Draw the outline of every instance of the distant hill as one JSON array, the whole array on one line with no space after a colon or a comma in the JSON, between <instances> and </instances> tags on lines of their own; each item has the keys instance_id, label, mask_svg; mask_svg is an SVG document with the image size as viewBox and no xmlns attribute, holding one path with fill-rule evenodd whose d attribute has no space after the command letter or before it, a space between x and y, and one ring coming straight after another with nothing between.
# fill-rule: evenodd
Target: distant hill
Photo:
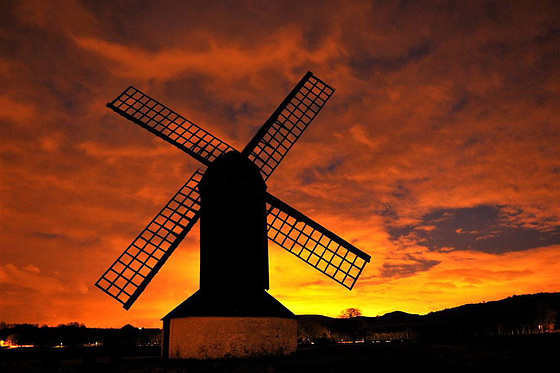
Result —
<instances>
[{"instance_id":1,"label":"distant hill","mask_svg":"<svg viewBox=\"0 0 560 373\"><path fill-rule=\"evenodd\" d=\"M513 296L503 300L466 305L430 313L426 315L419 315L396 311L377 317L358 317L350 319L339 319L316 315L300 315L298 323L298 338L300 343L325 343L343 340L407 340L416 339L445 341L477 337L554 332L560 324L558 318L560 314L560 293L540 293L529 295Z\"/></svg>"}]
</instances>

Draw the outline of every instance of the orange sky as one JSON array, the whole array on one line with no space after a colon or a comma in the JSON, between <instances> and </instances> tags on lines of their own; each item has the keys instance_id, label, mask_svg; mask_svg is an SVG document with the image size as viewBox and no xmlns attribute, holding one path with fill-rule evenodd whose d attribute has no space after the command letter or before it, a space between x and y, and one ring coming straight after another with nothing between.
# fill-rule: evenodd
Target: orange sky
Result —
<instances>
[{"instance_id":1,"label":"orange sky","mask_svg":"<svg viewBox=\"0 0 560 373\"><path fill-rule=\"evenodd\" d=\"M267 183L270 192L373 256L351 293L276 246L270 245L271 293L296 314L315 313L336 316L343 308L358 307L369 317L396 310L421 314L466 303L499 299L516 294L560 291L560 257L559 198L560 170L558 5L554 1L419 5L414 2L281 2L156 2L142 5L135 1L99 4L95 1L21 1L4 5L0 27L0 244L0 321L55 324L76 321L92 326L119 327L128 323L140 326L158 326L161 317L198 289L198 226L191 232L129 312L92 285L200 164L187 155L109 110L104 105L131 84L162 102L240 150L308 69L337 89L335 94Z\"/></svg>"}]
</instances>

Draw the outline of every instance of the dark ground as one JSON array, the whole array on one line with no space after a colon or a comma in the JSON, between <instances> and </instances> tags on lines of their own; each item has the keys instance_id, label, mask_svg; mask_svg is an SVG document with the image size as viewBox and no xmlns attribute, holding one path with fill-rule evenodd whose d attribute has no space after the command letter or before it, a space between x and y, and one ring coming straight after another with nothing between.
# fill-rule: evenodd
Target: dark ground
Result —
<instances>
[{"instance_id":1,"label":"dark ground","mask_svg":"<svg viewBox=\"0 0 560 373\"><path fill-rule=\"evenodd\" d=\"M293 356L246 359L199 361L185 360L181 361L173 360L163 361L158 358L159 349L151 347L129 349L118 354L95 348L69 349L16 349L0 351L0 373L61 372L133 372L137 373L224 372L265 372L269 373L282 372L292 373L303 372L350 372L354 371L371 372L474 372L538 372L555 371L560 364L560 333L549 334L516 336L482 339L447 344L412 342L354 344L302 347Z\"/></svg>"}]
</instances>

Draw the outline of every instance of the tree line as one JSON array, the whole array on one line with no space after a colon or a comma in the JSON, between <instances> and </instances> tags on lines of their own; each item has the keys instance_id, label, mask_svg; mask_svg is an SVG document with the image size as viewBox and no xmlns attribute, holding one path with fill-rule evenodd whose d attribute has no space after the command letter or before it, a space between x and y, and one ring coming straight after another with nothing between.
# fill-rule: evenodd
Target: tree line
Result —
<instances>
[{"instance_id":1,"label":"tree line","mask_svg":"<svg viewBox=\"0 0 560 373\"><path fill-rule=\"evenodd\" d=\"M104 346L149 346L160 345L161 341L161 330L156 328L138 328L128 324L119 329L88 328L83 324L76 322L61 324L55 327L50 327L46 325L39 326L38 324L7 324L1 321L0 326L0 340L2 340L4 345L31 345L41 347L51 347L58 346L63 347Z\"/></svg>"}]
</instances>

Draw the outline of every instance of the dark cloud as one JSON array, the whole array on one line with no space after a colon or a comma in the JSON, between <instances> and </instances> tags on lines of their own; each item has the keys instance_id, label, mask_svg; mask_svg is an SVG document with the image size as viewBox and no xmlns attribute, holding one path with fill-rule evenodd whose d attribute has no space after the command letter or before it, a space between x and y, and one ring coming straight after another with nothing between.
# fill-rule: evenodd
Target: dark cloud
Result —
<instances>
[{"instance_id":1,"label":"dark cloud","mask_svg":"<svg viewBox=\"0 0 560 373\"><path fill-rule=\"evenodd\" d=\"M45 232L35 232L31 235L41 238L44 238L50 240L56 239L60 239L64 240L68 238L68 237L65 236L60 234Z\"/></svg>"},{"instance_id":2,"label":"dark cloud","mask_svg":"<svg viewBox=\"0 0 560 373\"><path fill-rule=\"evenodd\" d=\"M528 226L521 221L522 211L512 211L503 207L483 205L471 208L451 209L441 209L424 215L417 224L388 229L391 239L397 241L406 237L431 250L474 250L489 253L499 253L526 250L538 247L560 244L560 227L552 221L544 221L540 224L533 222Z\"/></svg>"},{"instance_id":3,"label":"dark cloud","mask_svg":"<svg viewBox=\"0 0 560 373\"><path fill-rule=\"evenodd\" d=\"M357 77L369 81L374 73L381 74L385 74L402 69L407 65L411 63L416 62L421 59L430 54L432 47L429 43L426 42L420 45L413 46L403 52L403 54L395 56L386 56L368 53L361 56L357 55L348 61L348 65L353 69Z\"/></svg>"},{"instance_id":4,"label":"dark cloud","mask_svg":"<svg viewBox=\"0 0 560 373\"><path fill-rule=\"evenodd\" d=\"M415 258L411 255L407 255L405 259L405 263L399 264L384 263L381 268L380 276L386 278L396 278L407 277L412 276L419 272L427 271L440 263L440 261Z\"/></svg>"},{"instance_id":5,"label":"dark cloud","mask_svg":"<svg viewBox=\"0 0 560 373\"><path fill-rule=\"evenodd\" d=\"M322 167L316 167L304 169L302 173L298 176L301 180L302 184L305 185L311 184L315 182L319 179L323 179L327 178L337 172L341 172L341 167L344 163L344 160L341 158L335 158L329 161L329 163ZM293 161L297 162L299 160L295 159Z\"/></svg>"}]
</instances>

